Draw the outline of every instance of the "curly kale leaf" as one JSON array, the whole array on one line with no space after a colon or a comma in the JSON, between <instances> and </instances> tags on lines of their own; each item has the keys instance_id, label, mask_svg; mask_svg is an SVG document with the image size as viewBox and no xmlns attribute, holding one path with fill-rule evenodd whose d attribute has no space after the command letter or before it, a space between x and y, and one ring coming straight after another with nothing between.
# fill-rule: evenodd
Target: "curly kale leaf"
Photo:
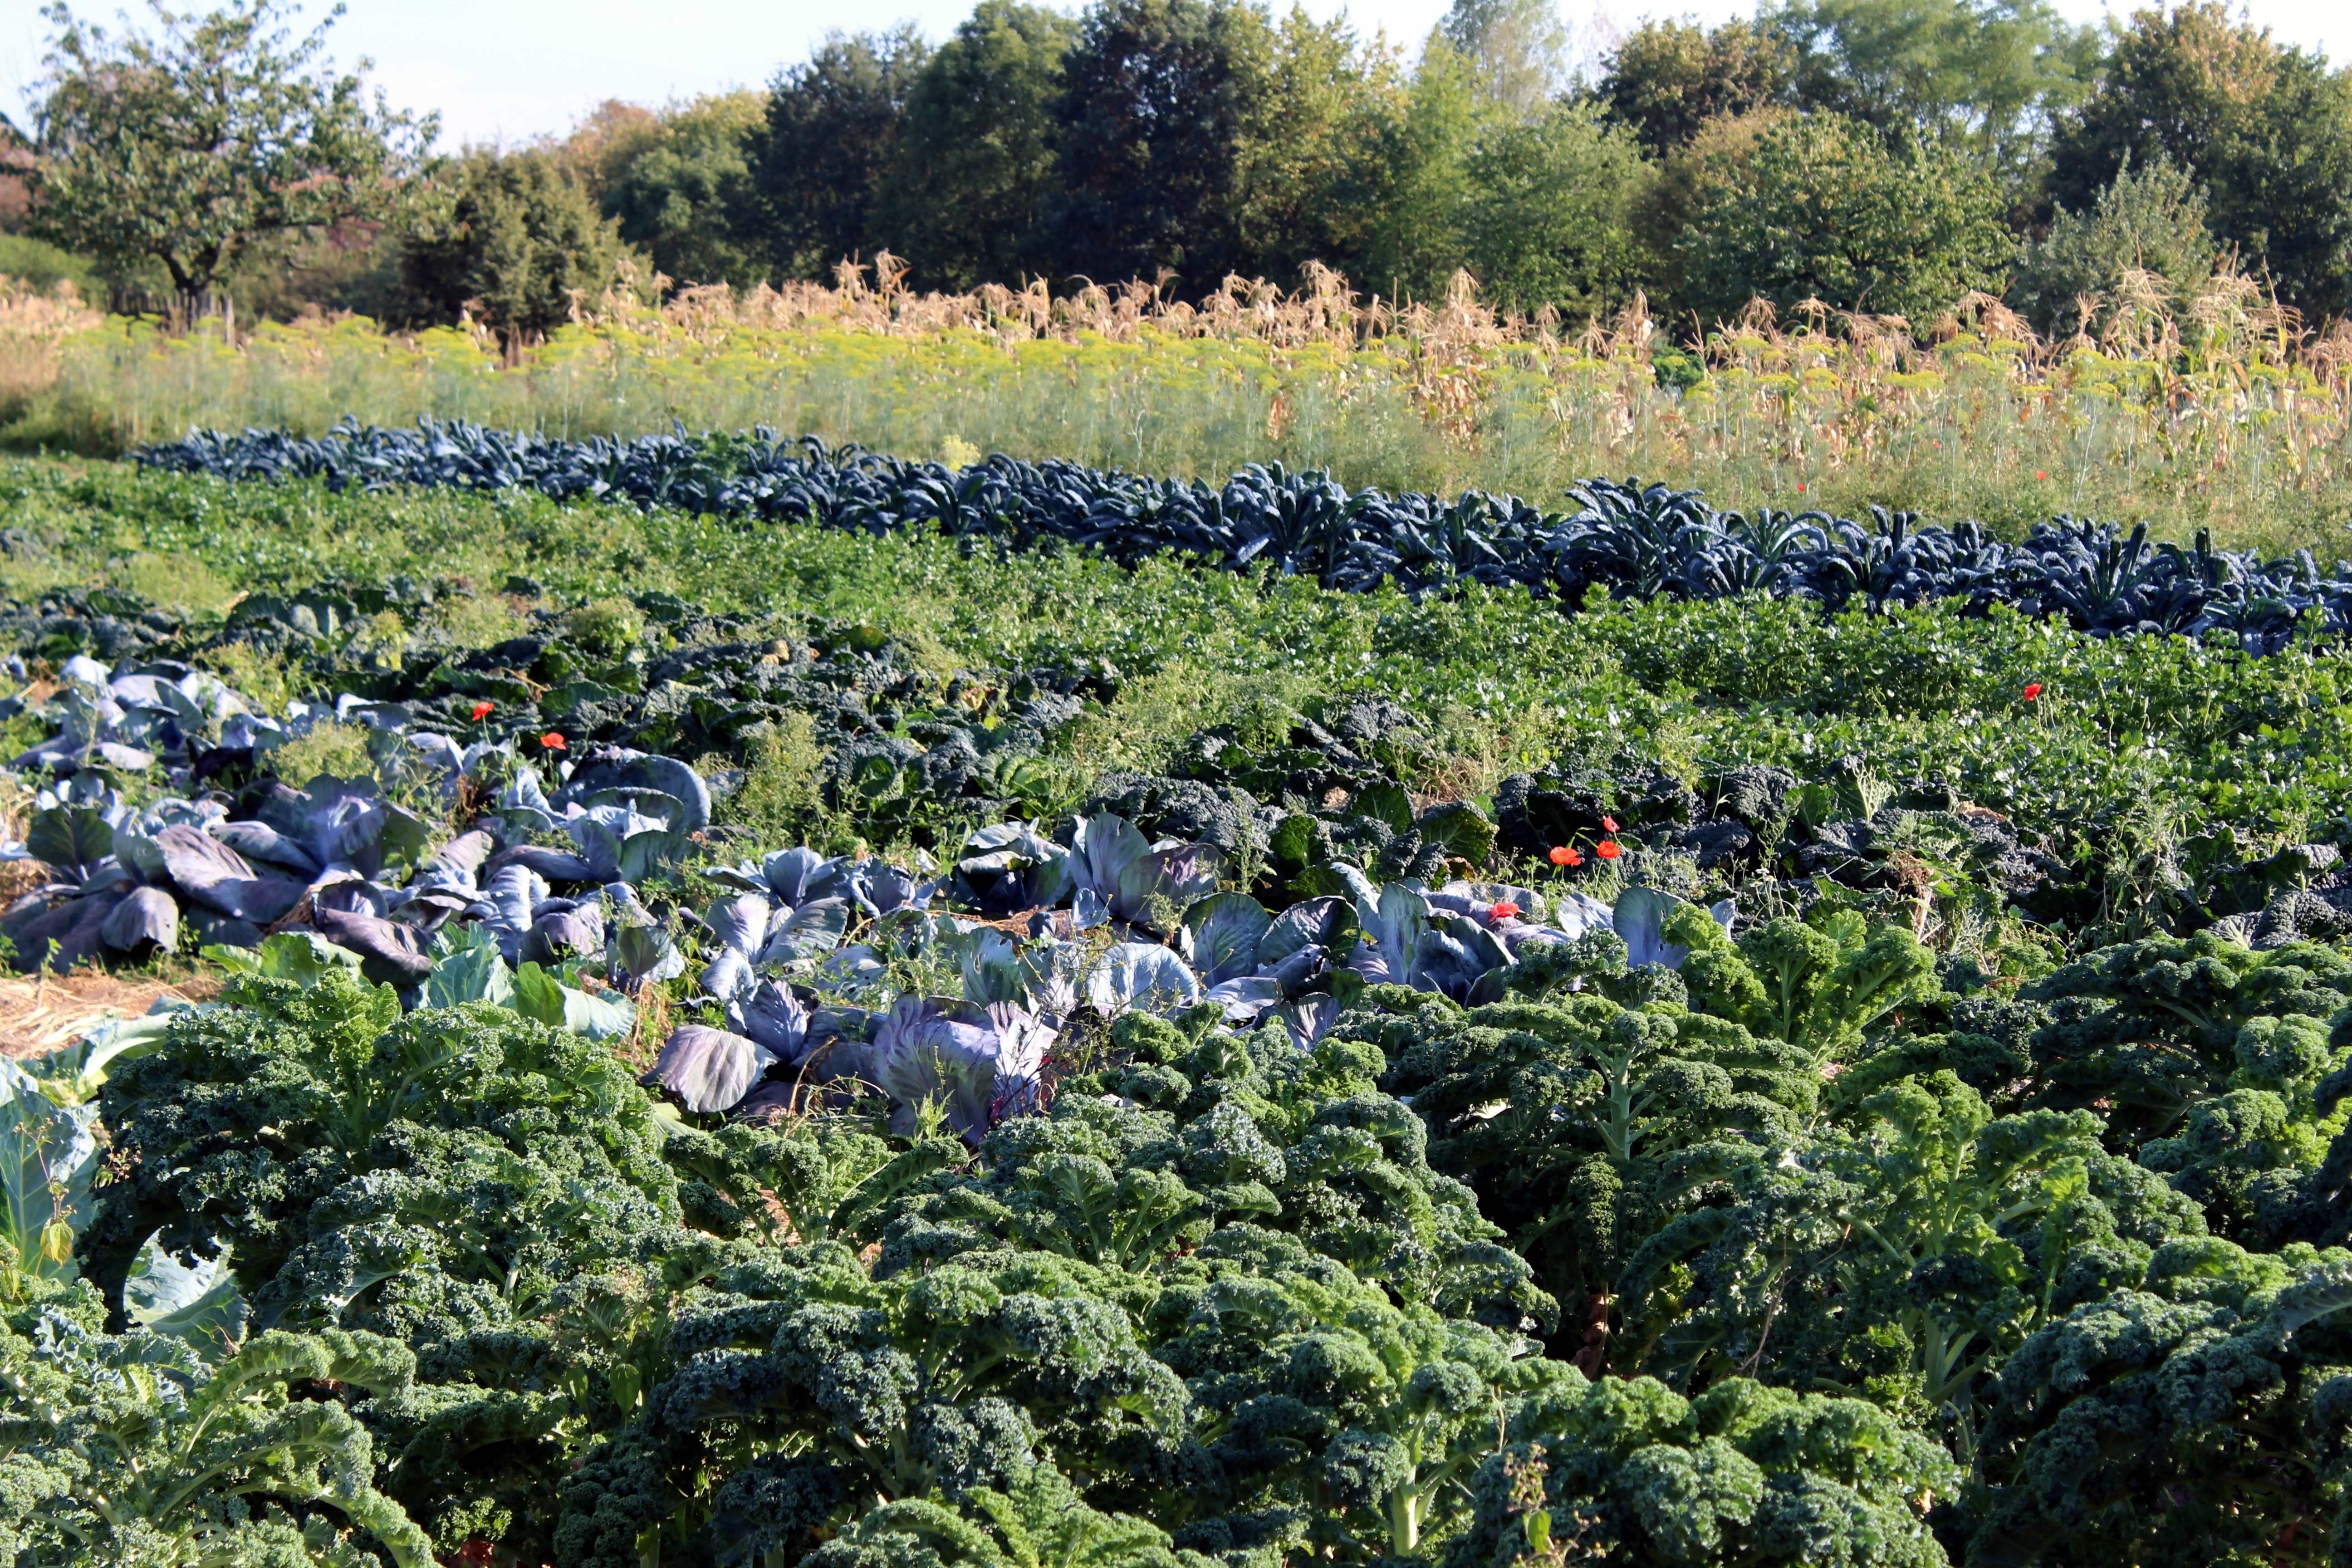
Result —
<instances>
[{"instance_id":1,"label":"curly kale leaf","mask_svg":"<svg viewBox=\"0 0 2352 1568\"><path fill-rule=\"evenodd\" d=\"M369 1334L262 1332L216 1365L207 1366L184 1344L148 1334L98 1336L53 1311L26 1337L0 1331L0 1384L5 1384L9 1415L0 1432L0 1541L15 1562L300 1563L345 1568L376 1561L370 1545L402 1568L430 1568L432 1544L396 1503L375 1488L372 1438L358 1418L326 1390L394 1396L409 1384L415 1360L401 1345Z\"/></svg>"},{"instance_id":2,"label":"curly kale leaf","mask_svg":"<svg viewBox=\"0 0 2352 1568\"><path fill-rule=\"evenodd\" d=\"M551 1134L581 1139L627 1184L673 1209L675 1179L662 1163L650 1102L607 1046L484 1005L400 1015L395 996L343 973L327 973L313 986L249 975L234 978L223 994L228 1006L176 1018L154 1052L117 1070L101 1093L101 1111L131 1174L106 1189L89 1242L102 1279L116 1276L142 1238L159 1229L173 1249L210 1251L227 1243L250 1294L304 1241L312 1208L346 1182L403 1163L407 1129L478 1131L527 1159Z\"/></svg>"},{"instance_id":3,"label":"curly kale leaf","mask_svg":"<svg viewBox=\"0 0 2352 1568\"><path fill-rule=\"evenodd\" d=\"M2316 1561L2331 1531L2345 1539L2341 1507L2352 1415L2352 1255L2294 1245L2276 1255L2251 1255L2214 1237L2159 1251L2141 1285L2084 1305L2031 1336L2003 1366L1981 1453L1988 1489L1971 1521L1970 1563L2026 1564L2108 1561L2171 1565L2278 1560L2301 1535L2297 1560Z\"/></svg>"},{"instance_id":4,"label":"curly kale leaf","mask_svg":"<svg viewBox=\"0 0 2352 1568\"><path fill-rule=\"evenodd\" d=\"M1923 1518L1931 1503L1957 1489L1961 1472L1939 1447L1866 1401L1807 1394L1734 1378L1689 1401L1650 1378L1586 1381L1574 1375L1528 1402L1510 1419L1507 1445L1482 1463L1473 1482L1474 1515L1444 1558L1446 1568L1477 1568L1602 1559L1643 1564L1719 1563L1938 1568L1947 1560Z\"/></svg>"},{"instance_id":5,"label":"curly kale leaf","mask_svg":"<svg viewBox=\"0 0 2352 1568\"><path fill-rule=\"evenodd\" d=\"M708 1544L724 1559L803 1549L877 1501L953 1500L1013 1478L1045 1443L1066 1462L1098 1473L1146 1468L1181 1449L1191 1404L1181 1382L1147 1353L1118 1296L1127 1281L1053 1256L1010 1254L953 1260L929 1271L876 1280L845 1250L819 1246L778 1261L736 1268L674 1313L668 1342L677 1370L649 1391L639 1425L593 1458L567 1496L556 1553L564 1562L623 1561L636 1534L675 1515L708 1512ZM713 1452L740 1458L713 1479Z\"/></svg>"},{"instance_id":6,"label":"curly kale leaf","mask_svg":"<svg viewBox=\"0 0 2352 1568\"><path fill-rule=\"evenodd\" d=\"M2170 1237L2203 1232L2198 1210L2152 1174L2104 1152L2091 1115L2038 1111L1998 1119L1949 1072L1901 1082L1865 1100L1852 1127L1822 1130L1740 1176L1734 1205L1694 1214L1661 1228L1627 1269L1628 1317L1647 1366L1679 1382L1748 1371L1801 1386L1834 1385L1860 1391L1927 1421L1969 1422L1976 1382L2042 1321L2140 1265Z\"/></svg>"},{"instance_id":7,"label":"curly kale leaf","mask_svg":"<svg viewBox=\"0 0 2352 1568\"><path fill-rule=\"evenodd\" d=\"M1584 1307L1573 1328L1580 1363L1596 1373L1607 1364L1608 1308L1617 1276L1643 1241L1674 1215L1702 1203L1729 1174L1794 1135L1813 1107L1819 1083L1807 1053L1776 1039L1754 1037L1739 1026L1662 1004L1633 1011L1600 996L1570 995L1552 1004L1508 1004L1481 1008L1402 1040L1381 1021L1366 1021L1403 1055L1388 1079L1431 1129L1431 1163L1477 1189L1485 1214L1503 1225L1551 1293Z\"/></svg>"},{"instance_id":8,"label":"curly kale leaf","mask_svg":"<svg viewBox=\"0 0 2352 1568\"><path fill-rule=\"evenodd\" d=\"M1200 1408L1210 1453L1223 1468L1225 1505L1247 1517L1302 1496L1317 1503L1308 1539L1350 1560L1404 1558L1452 1528L1467 1502L1465 1477L1494 1446L1497 1422L1530 1393L1572 1373L1531 1354L1532 1344L1468 1320L1444 1317L1423 1304L1396 1305L1382 1289L1286 1237L1237 1225L1220 1232L1197 1255L1185 1279L1171 1284L1152 1314L1167 1335L1158 1354L1185 1376Z\"/></svg>"}]
</instances>

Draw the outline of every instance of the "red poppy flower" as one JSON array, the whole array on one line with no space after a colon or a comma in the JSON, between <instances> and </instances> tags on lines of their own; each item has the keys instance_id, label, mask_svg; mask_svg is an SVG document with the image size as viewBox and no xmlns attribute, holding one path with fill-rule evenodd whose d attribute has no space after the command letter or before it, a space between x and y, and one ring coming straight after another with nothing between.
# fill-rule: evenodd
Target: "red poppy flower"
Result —
<instances>
[{"instance_id":1,"label":"red poppy flower","mask_svg":"<svg viewBox=\"0 0 2352 1568\"><path fill-rule=\"evenodd\" d=\"M543 749L552 751L562 751L568 749L566 739L559 732L550 731L540 738Z\"/></svg>"},{"instance_id":2,"label":"red poppy flower","mask_svg":"<svg viewBox=\"0 0 2352 1568\"><path fill-rule=\"evenodd\" d=\"M2022 689L2023 700L2030 702L2037 700L2043 689L2042 683L2037 681L2028 683Z\"/></svg>"},{"instance_id":3,"label":"red poppy flower","mask_svg":"<svg viewBox=\"0 0 2352 1568\"><path fill-rule=\"evenodd\" d=\"M1802 482L1799 482L1796 486L1797 491L1801 493L1805 492L1807 486Z\"/></svg>"},{"instance_id":4,"label":"red poppy flower","mask_svg":"<svg viewBox=\"0 0 2352 1568\"><path fill-rule=\"evenodd\" d=\"M1515 901L1502 900L1492 905L1489 910L1490 918L1498 921L1517 917L1520 912L1520 907Z\"/></svg>"},{"instance_id":5,"label":"red poppy flower","mask_svg":"<svg viewBox=\"0 0 2352 1568\"><path fill-rule=\"evenodd\" d=\"M1604 830L1612 834L1620 830L1620 824L1612 816L1604 815L1601 820Z\"/></svg>"},{"instance_id":6,"label":"red poppy flower","mask_svg":"<svg viewBox=\"0 0 2352 1568\"><path fill-rule=\"evenodd\" d=\"M2046 471L2042 470L2036 470L2035 477L2037 480L2046 480L2049 477Z\"/></svg>"},{"instance_id":7,"label":"red poppy flower","mask_svg":"<svg viewBox=\"0 0 2352 1568\"><path fill-rule=\"evenodd\" d=\"M1612 840L1604 840L1596 846L1595 853L1603 860L1612 860L1620 857L1622 850L1620 846Z\"/></svg>"},{"instance_id":8,"label":"red poppy flower","mask_svg":"<svg viewBox=\"0 0 2352 1568\"><path fill-rule=\"evenodd\" d=\"M1549 853L1549 861L1557 867L1573 868L1582 864L1583 856L1574 847L1553 847Z\"/></svg>"},{"instance_id":9,"label":"red poppy flower","mask_svg":"<svg viewBox=\"0 0 2352 1568\"><path fill-rule=\"evenodd\" d=\"M485 719L493 710L494 704L488 700L479 700L473 705L471 715L474 721L478 722Z\"/></svg>"}]
</instances>

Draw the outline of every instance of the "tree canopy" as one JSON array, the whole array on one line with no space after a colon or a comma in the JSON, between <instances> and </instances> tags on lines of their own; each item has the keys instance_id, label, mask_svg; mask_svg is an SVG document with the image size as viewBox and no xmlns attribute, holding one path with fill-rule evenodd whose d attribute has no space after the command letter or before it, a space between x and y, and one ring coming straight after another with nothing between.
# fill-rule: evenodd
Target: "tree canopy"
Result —
<instances>
[{"instance_id":1,"label":"tree canopy","mask_svg":"<svg viewBox=\"0 0 2352 1568\"><path fill-rule=\"evenodd\" d=\"M415 120L366 95L362 74L335 74L324 62L325 34L342 6L300 37L285 26L286 0L239 0L202 16L176 13L152 0L155 31L113 34L79 19L61 3L42 13L55 30L37 91L37 156L27 168L34 233L124 269L149 259L163 267L185 310L197 310L257 238L321 227L384 212L436 132L434 119Z\"/></svg>"}]
</instances>

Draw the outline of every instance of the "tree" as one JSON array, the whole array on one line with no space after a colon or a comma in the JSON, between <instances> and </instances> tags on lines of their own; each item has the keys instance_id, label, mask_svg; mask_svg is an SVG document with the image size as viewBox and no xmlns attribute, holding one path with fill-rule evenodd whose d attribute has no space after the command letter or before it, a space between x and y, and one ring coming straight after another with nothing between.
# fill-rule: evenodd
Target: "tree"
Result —
<instances>
[{"instance_id":1,"label":"tree","mask_svg":"<svg viewBox=\"0 0 2352 1568\"><path fill-rule=\"evenodd\" d=\"M764 233L775 271L784 277L819 277L833 264L878 244L874 221L885 182L892 168L911 89L928 58L928 48L908 24L882 34L831 35L809 61L779 76L770 89L764 132L755 142L751 171L761 206Z\"/></svg>"},{"instance_id":2,"label":"tree","mask_svg":"<svg viewBox=\"0 0 2352 1568\"><path fill-rule=\"evenodd\" d=\"M1794 86L1797 61L1793 45L1777 29L1747 21L1733 21L1708 31L1688 22L1646 20L1605 59L1605 73L1596 93L1610 120L1629 129L1650 153L1660 155L1690 141L1704 122L1719 116L1742 114L1787 100Z\"/></svg>"},{"instance_id":3,"label":"tree","mask_svg":"<svg viewBox=\"0 0 2352 1568\"><path fill-rule=\"evenodd\" d=\"M725 283L747 289L766 277L768 258L743 220L754 202L750 144L765 122L765 103L757 93L740 91L698 99L663 116L605 178L601 196L602 211L616 222L621 238L649 252L658 270L682 284Z\"/></svg>"},{"instance_id":4,"label":"tree","mask_svg":"<svg viewBox=\"0 0 2352 1568\"><path fill-rule=\"evenodd\" d=\"M1087 14L1067 63L1056 115L1063 195L1055 225L1058 265L1105 283L1171 271L1183 290L1198 296L1214 289L1227 274L1247 269L1235 206L1246 135L1267 89L1272 33L1259 11L1237 0L1107 0Z\"/></svg>"},{"instance_id":5,"label":"tree","mask_svg":"<svg viewBox=\"0 0 2352 1568\"><path fill-rule=\"evenodd\" d=\"M440 190L446 205L422 219L403 240L402 272L417 319L447 321L473 306L514 345L547 333L569 320L579 299L598 297L615 282L625 250L614 223L601 216L577 178L544 149L507 154L479 149L463 158Z\"/></svg>"},{"instance_id":6,"label":"tree","mask_svg":"<svg viewBox=\"0 0 2352 1568\"><path fill-rule=\"evenodd\" d=\"M561 164L577 175L594 198L601 201L610 182L657 137L663 116L641 105L619 100L606 100L583 118L562 141L551 148Z\"/></svg>"},{"instance_id":7,"label":"tree","mask_svg":"<svg viewBox=\"0 0 2352 1568\"><path fill-rule=\"evenodd\" d=\"M1635 285L1637 249L1632 216L1647 171L1633 138L1601 123L1591 107L1561 102L1529 121L1495 128L1469 158L1465 217L1465 263L1493 303L1532 312L1547 304L1585 317L1628 297Z\"/></svg>"},{"instance_id":8,"label":"tree","mask_svg":"<svg viewBox=\"0 0 2352 1568\"><path fill-rule=\"evenodd\" d=\"M2161 155L2193 176L2210 194L2209 223L2215 237L2267 266L2283 299L2311 315L2352 310L2352 82L2315 56L2281 47L2263 30L2232 18L2220 0L2204 0L2166 12L2140 11L2118 37L2090 97L2062 127L2053 147L2052 199L2078 212L2086 209L2129 162L2143 168Z\"/></svg>"},{"instance_id":9,"label":"tree","mask_svg":"<svg viewBox=\"0 0 2352 1568\"><path fill-rule=\"evenodd\" d=\"M1788 116L1765 129L1748 156L1696 169L1688 226L1672 243L1686 306L1711 317L1727 317L1759 296L1785 310L1811 299L1835 309L1920 317L1947 307L1972 289L1999 292L2012 247L1993 180L1981 166L1951 149L1929 145L1906 128L1890 140L1872 127L1841 115L1818 113Z\"/></svg>"},{"instance_id":10,"label":"tree","mask_svg":"<svg viewBox=\"0 0 2352 1568\"><path fill-rule=\"evenodd\" d=\"M240 0L202 16L173 12L151 0L159 35L114 37L76 19L62 3L42 13L56 31L38 89L37 157L29 169L35 234L124 272L151 258L167 271L184 317L202 313L219 284L256 240L381 215L438 129L432 116L420 121L363 100L361 75L334 75L323 59L325 33L342 7L298 42L281 24L285 0Z\"/></svg>"},{"instance_id":11,"label":"tree","mask_svg":"<svg viewBox=\"0 0 2352 1568\"><path fill-rule=\"evenodd\" d=\"M1403 110L1404 84L1393 54L1383 47L1360 48L1342 19L1322 25L1294 8L1276 33L1269 84L1245 132L1236 211L1247 270L1257 276L1296 280L1308 261L1323 261L1352 273L1360 269L1388 192L1390 132Z\"/></svg>"},{"instance_id":12,"label":"tree","mask_svg":"<svg viewBox=\"0 0 2352 1568\"><path fill-rule=\"evenodd\" d=\"M893 170L880 195L880 228L924 282L960 289L1051 269L1043 234L1055 180L1054 111L1077 24L1058 12L1013 0L983 0L925 66L909 89Z\"/></svg>"},{"instance_id":13,"label":"tree","mask_svg":"<svg viewBox=\"0 0 2352 1568\"><path fill-rule=\"evenodd\" d=\"M1551 0L1457 0L1437 28L1437 35L1473 63L1486 96L1507 113L1521 117L1536 116L1567 84L1568 69L1564 58L1568 37Z\"/></svg>"},{"instance_id":14,"label":"tree","mask_svg":"<svg viewBox=\"0 0 2352 1568\"><path fill-rule=\"evenodd\" d=\"M1467 218L1463 199L1468 163L1488 115L1472 62L1440 37L1433 37L1396 113L1382 130L1381 191L1372 211L1365 248L1364 280L1376 290L1425 298L1442 296L1465 252Z\"/></svg>"},{"instance_id":15,"label":"tree","mask_svg":"<svg viewBox=\"0 0 2352 1568\"><path fill-rule=\"evenodd\" d=\"M1957 136L2014 178L2022 176L2045 138L2053 114L2079 100L2095 60L2094 31L2068 26L2044 0L1790 0L1769 21L1798 54L1798 97L1806 106L1833 110L1885 128L1908 123L1925 137Z\"/></svg>"},{"instance_id":16,"label":"tree","mask_svg":"<svg viewBox=\"0 0 2352 1568\"><path fill-rule=\"evenodd\" d=\"M2084 322L2077 302L2092 299L2112 304L2126 286L2126 272L2141 271L2160 278L2177 300L2184 299L2211 276L2217 248L2206 225L2208 199L2188 174L2159 155L2145 168L2124 167L2086 212L2075 213L2059 205L2046 236L2023 247L2010 298L2042 331L2063 333Z\"/></svg>"}]
</instances>

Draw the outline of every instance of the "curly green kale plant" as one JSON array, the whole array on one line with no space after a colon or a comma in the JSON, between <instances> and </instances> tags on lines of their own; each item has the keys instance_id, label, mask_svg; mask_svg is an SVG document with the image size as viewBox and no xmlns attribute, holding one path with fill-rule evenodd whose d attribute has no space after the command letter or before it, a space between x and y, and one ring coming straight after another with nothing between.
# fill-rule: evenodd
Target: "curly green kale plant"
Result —
<instances>
[{"instance_id":1,"label":"curly green kale plant","mask_svg":"<svg viewBox=\"0 0 2352 1568\"><path fill-rule=\"evenodd\" d=\"M1340 1028L1400 1053L1385 1084L1409 1100L1431 1130L1431 1163L1477 1190L1485 1215L1504 1226L1549 1292L1574 1306L1571 1349L1589 1373L1605 1368L1615 1282L1634 1251L1671 1217L1700 1204L1732 1173L1791 1141L1814 1110L1820 1080L1803 1049L1664 1001L1630 1009L1590 993L1540 1004L1504 1003L1462 1013L1418 1003L1411 1015L1354 1014Z\"/></svg>"},{"instance_id":2,"label":"curly green kale plant","mask_svg":"<svg viewBox=\"0 0 2352 1568\"><path fill-rule=\"evenodd\" d=\"M342 1399L397 1394L411 1380L415 1359L400 1344L369 1334L262 1332L214 1365L184 1341L146 1331L107 1337L52 1310L26 1335L0 1328L0 1381L8 1414L0 1420L0 1553L26 1568L99 1563L145 1568L276 1568L290 1564L361 1568L385 1556L400 1568L430 1568L432 1544L395 1502L376 1489L371 1436Z\"/></svg>"},{"instance_id":3,"label":"curly green kale plant","mask_svg":"<svg viewBox=\"0 0 2352 1568\"><path fill-rule=\"evenodd\" d=\"M1889 1568L1940 1568L1947 1559L1924 1517L1935 1501L1957 1489L1961 1473L1943 1450L1874 1405L1731 1379L1688 1401L1651 1378L1586 1381L1572 1373L1560 1384L1528 1401L1509 1422L1508 1445L1482 1463L1474 1483L1475 1515L1443 1559L1446 1568L1535 1568L1600 1560L1643 1568L1726 1563Z\"/></svg>"}]
</instances>

